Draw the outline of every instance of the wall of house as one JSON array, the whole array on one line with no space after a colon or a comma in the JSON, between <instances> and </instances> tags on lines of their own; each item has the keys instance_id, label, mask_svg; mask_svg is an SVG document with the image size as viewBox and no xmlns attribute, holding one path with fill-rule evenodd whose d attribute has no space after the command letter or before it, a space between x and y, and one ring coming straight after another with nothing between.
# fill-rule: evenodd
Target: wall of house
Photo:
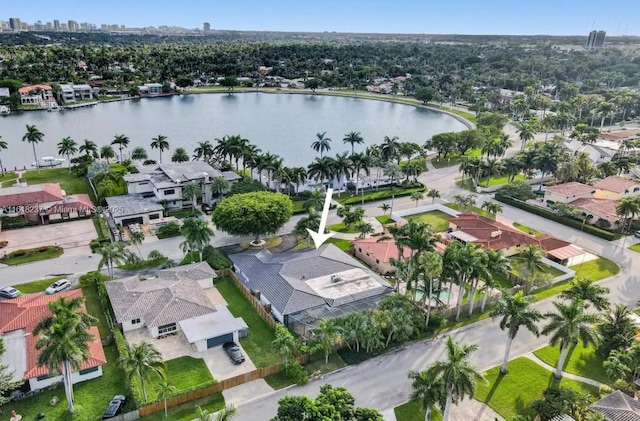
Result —
<instances>
[{"instance_id":1,"label":"wall of house","mask_svg":"<svg viewBox=\"0 0 640 421\"><path fill-rule=\"evenodd\" d=\"M154 215L158 215L156 219L161 218L162 218L163 211L153 211L155 212L151 212L144 214L129 215L121 217L114 217L115 223L119 225L122 225L122 221L126 219L129 219L138 217L142 217L143 221L143 224L149 224L150 218L150 216Z\"/></svg>"},{"instance_id":2,"label":"wall of house","mask_svg":"<svg viewBox=\"0 0 640 421\"><path fill-rule=\"evenodd\" d=\"M361 249L358 247L354 247L354 252L355 256L361 260L371 268L379 273L384 274L395 273L395 268L388 262L382 262L376 259L374 255L369 255L365 249Z\"/></svg>"},{"instance_id":3,"label":"wall of house","mask_svg":"<svg viewBox=\"0 0 640 421\"><path fill-rule=\"evenodd\" d=\"M127 186L127 190L129 194L136 194L143 193L154 192L153 184L149 181L144 181L140 182L129 182Z\"/></svg>"},{"instance_id":4,"label":"wall of house","mask_svg":"<svg viewBox=\"0 0 640 421\"><path fill-rule=\"evenodd\" d=\"M633 187L622 193L618 193L605 190L599 190L601 189L596 190L594 197L598 199L620 200L623 198L636 197L640 196L640 186L636 186L638 187Z\"/></svg>"},{"instance_id":5,"label":"wall of house","mask_svg":"<svg viewBox=\"0 0 640 421\"><path fill-rule=\"evenodd\" d=\"M580 194L572 195L568 196L547 190L544 197L545 202L550 200L556 203L568 203L575 200L582 198L592 198L594 194L593 192L588 192Z\"/></svg>"},{"instance_id":6,"label":"wall of house","mask_svg":"<svg viewBox=\"0 0 640 421\"><path fill-rule=\"evenodd\" d=\"M40 389L62 382L62 377L60 374L59 376L49 377L45 379L38 381L37 378L33 378L29 379L30 390L36 390ZM82 375L77 372L72 372L72 383L75 384L80 382L97 378L102 376L102 367L99 365L98 370Z\"/></svg>"},{"instance_id":7,"label":"wall of house","mask_svg":"<svg viewBox=\"0 0 640 421\"><path fill-rule=\"evenodd\" d=\"M203 340L197 341L193 344L195 345L198 352L202 352L207 350L207 341L208 340L204 339ZM239 343L239 335L238 331L234 331L233 334L233 341L237 343ZM223 336L224 334L223 335L219 335L219 336Z\"/></svg>"},{"instance_id":8,"label":"wall of house","mask_svg":"<svg viewBox=\"0 0 640 421\"><path fill-rule=\"evenodd\" d=\"M145 322L141 318L141 322L136 324L132 324L130 320L125 321L121 322L123 331L125 332L137 329L139 329L145 326Z\"/></svg>"}]
</instances>

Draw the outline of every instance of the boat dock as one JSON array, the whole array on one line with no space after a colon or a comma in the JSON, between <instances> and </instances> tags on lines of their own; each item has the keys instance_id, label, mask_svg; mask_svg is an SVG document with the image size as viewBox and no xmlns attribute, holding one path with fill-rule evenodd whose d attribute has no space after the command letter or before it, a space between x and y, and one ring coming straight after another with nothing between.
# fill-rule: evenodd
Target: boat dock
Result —
<instances>
[{"instance_id":1,"label":"boat dock","mask_svg":"<svg viewBox=\"0 0 640 421\"><path fill-rule=\"evenodd\" d=\"M98 104L100 102L96 101L92 101L94 102L87 102L75 104L66 105L59 108L66 109L74 109L79 108L90 107Z\"/></svg>"}]
</instances>

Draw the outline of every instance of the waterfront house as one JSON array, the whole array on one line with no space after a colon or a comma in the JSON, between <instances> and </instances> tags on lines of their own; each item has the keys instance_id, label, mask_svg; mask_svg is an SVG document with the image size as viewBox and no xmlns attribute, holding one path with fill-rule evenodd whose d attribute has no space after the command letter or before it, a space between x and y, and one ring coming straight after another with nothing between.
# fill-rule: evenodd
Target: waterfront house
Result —
<instances>
[{"instance_id":1,"label":"waterfront house","mask_svg":"<svg viewBox=\"0 0 640 421\"><path fill-rule=\"evenodd\" d=\"M64 103L71 103L86 100L90 100L94 98L93 93L93 89L90 85L86 84L64 84L60 85L61 91L61 96Z\"/></svg>"},{"instance_id":2,"label":"waterfront house","mask_svg":"<svg viewBox=\"0 0 640 421\"><path fill-rule=\"evenodd\" d=\"M0 338L4 341L5 352L0 358L0 363L7 366L16 381L25 380L32 392L62 382L62 376L49 373L47 368L36 364L40 353L36 348L37 336L33 335L33 331L36 325L51 314L48 308L48 303L61 298L70 299L83 297L81 288L49 295L42 293L31 294L8 300L0 301ZM88 343L89 349L89 357L80 363L80 369L72 372L71 376L73 384L102 376L102 365L107 363L97 326L93 326L88 331L94 339ZM87 313L84 305L79 311Z\"/></svg>"},{"instance_id":3,"label":"waterfront house","mask_svg":"<svg viewBox=\"0 0 640 421\"><path fill-rule=\"evenodd\" d=\"M36 85L32 85L26 86L19 88L18 92L20 96L20 100L22 105L34 105L40 108L45 108L50 101L55 101L53 97L53 92L51 86L42 84L38 84Z\"/></svg>"},{"instance_id":4,"label":"waterfront house","mask_svg":"<svg viewBox=\"0 0 640 421\"><path fill-rule=\"evenodd\" d=\"M147 93L150 95L158 95L163 93L163 85L159 83L145 83L143 86L147 88Z\"/></svg>"}]
</instances>

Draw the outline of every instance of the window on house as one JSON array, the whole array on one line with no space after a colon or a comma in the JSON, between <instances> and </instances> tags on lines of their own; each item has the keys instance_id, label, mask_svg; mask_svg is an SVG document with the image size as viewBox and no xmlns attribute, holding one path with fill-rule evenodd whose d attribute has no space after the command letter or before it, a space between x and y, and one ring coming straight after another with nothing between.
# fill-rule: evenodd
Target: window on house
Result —
<instances>
[{"instance_id":1,"label":"window on house","mask_svg":"<svg viewBox=\"0 0 640 421\"><path fill-rule=\"evenodd\" d=\"M164 190L164 195L171 195L175 194L175 190L173 189L167 189L169 190Z\"/></svg>"},{"instance_id":2,"label":"window on house","mask_svg":"<svg viewBox=\"0 0 640 421\"><path fill-rule=\"evenodd\" d=\"M45 380L49 378L49 375L47 374L45 375L39 376L35 379L38 381L40 381Z\"/></svg>"},{"instance_id":3,"label":"window on house","mask_svg":"<svg viewBox=\"0 0 640 421\"><path fill-rule=\"evenodd\" d=\"M79 210L78 212L78 216L81 217L87 216L85 215L87 214L86 210Z\"/></svg>"},{"instance_id":4,"label":"window on house","mask_svg":"<svg viewBox=\"0 0 640 421\"><path fill-rule=\"evenodd\" d=\"M61 214L61 218L64 219L69 219L69 213L67 212L62 212Z\"/></svg>"},{"instance_id":5,"label":"window on house","mask_svg":"<svg viewBox=\"0 0 640 421\"><path fill-rule=\"evenodd\" d=\"M99 370L99 367L93 367L88 369L80 370L79 373L81 375L85 375L90 373L95 372Z\"/></svg>"},{"instance_id":6,"label":"window on house","mask_svg":"<svg viewBox=\"0 0 640 421\"><path fill-rule=\"evenodd\" d=\"M131 324L138 324L142 321L141 320L140 318L136 318L136 319L131 320Z\"/></svg>"},{"instance_id":7,"label":"window on house","mask_svg":"<svg viewBox=\"0 0 640 421\"><path fill-rule=\"evenodd\" d=\"M149 219L152 220L159 219L160 217L160 215L158 214L153 214L149 216Z\"/></svg>"},{"instance_id":8,"label":"window on house","mask_svg":"<svg viewBox=\"0 0 640 421\"><path fill-rule=\"evenodd\" d=\"M379 259L376 259L376 264L379 264L380 263Z\"/></svg>"},{"instance_id":9,"label":"window on house","mask_svg":"<svg viewBox=\"0 0 640 421\"><path fill-rule=\"evenodd\" d=\"M158 327L158 332L160 335L172 332L177 330L176 324L174 323L170 323L172 324L163 325Z\"/></svg>"}]
</instances>

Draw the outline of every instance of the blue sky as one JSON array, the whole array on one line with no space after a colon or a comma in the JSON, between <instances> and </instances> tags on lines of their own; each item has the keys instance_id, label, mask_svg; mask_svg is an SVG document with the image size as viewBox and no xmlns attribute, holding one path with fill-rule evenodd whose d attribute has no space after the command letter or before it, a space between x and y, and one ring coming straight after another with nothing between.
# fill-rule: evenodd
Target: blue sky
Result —
<instances>
[{"instance_id":1,"label":"blue sky","mask_svg":"<svg viewBox=\"0 0 640 421\"><path fill-rule=\"evenodd\" d=\"M593 29L604 29L611 35L640 35L640 9L635 0L392 0L300 0L296 1L268 0L223 1L201 0L100 0L96 1L76 0L5 0L0 12L1 20L16 17L30 23L40 20L45 23L54 19L96 23L119 23L130 27L143 26L174 25L192 28L201 27L204 21L210 22L213 29L304 31L409 33L520 34L584 34Z\"/></svg>"}]
</instances>

